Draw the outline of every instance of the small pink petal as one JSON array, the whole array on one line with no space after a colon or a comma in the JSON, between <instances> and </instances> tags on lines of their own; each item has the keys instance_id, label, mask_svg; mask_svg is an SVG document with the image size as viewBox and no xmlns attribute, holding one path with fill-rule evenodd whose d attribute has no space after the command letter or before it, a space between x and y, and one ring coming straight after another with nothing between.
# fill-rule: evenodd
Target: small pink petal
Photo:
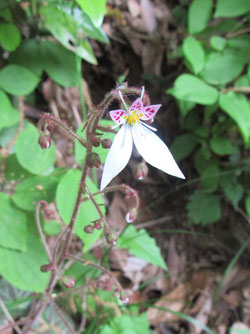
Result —
<instances>
[{"instance_id":1,"label":"small pink petal","mask_svg":"<svg viewBox=\"0 0 250 334\"><path fill-rule=\"evenodd\" d=\"M125 121L124 116L128 116L128 112L121 109L117 109L119 110L114 110L110 111L110 116L113 121L118 124L123 124Z\"/></svg>"},{"instance_id":2,"label":"small pink petal","mask_svg":"<svg viewBox=\"0 0 250 334\"><path fill-rule=\"evenodd\" d=\"M151 106L146 106L144 107L143 116L139 118L142 120L149 120L155 117L156 114L161 106L162 105L149 105Z\"/></svg>"},{"instance_id":3,"label":"small pink petal","mask_svg":"<svg viewBox=\"0 0 250 334\"><path fill-rule=\"evenodd\" d=\"M141 99L139 98L137 99L136 99L133 103L130 108L130 112L134 111L135 110L142 113L144 108L143 109L143 104Z\"/></svg>"}]
</instances>

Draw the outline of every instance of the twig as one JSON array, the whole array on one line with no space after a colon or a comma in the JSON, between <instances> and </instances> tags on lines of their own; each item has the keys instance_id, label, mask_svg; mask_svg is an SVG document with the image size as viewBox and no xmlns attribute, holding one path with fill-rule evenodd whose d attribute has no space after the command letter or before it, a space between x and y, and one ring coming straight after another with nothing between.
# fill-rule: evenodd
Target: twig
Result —
<instances>
[{"instance_id":1,"label":"twig","mask_svg":"<svg viewBox=\"0 0 250 334\"><path fill-rule=\"evenodd\" d=\"M247 94L250 93L250 87L246 86L246 87L241 86L243 87L232 87L226 88L221 90L220 93L226 93L232 91L234 92L245 93Z\"/></svg>"},{"instance_id":2,"label":"twig","mask_svg":"<svg viewBox=\"0 0 250 334\"><path fill-rule=\"evenodd\" d=\"M232 38L240 35L249 33L250 32L250 28L247 28L237 31L229 33L225 36L228 38Z\"/></svg>"},{"instance_id":3,"label":"twig","mask_svg":"<svg viewBox=\"0 0 250 334\"><path fill-rule=\"evenodd\" d=\"M51 303L53 306L54 307L55 311L59 317L63 322L68 329L70 334L75 334L75 332L71 325L69 323L65 318L61 312L57 305L53 299L54 298L50 298Z\"/></svg>"},{"instance_id":4,"label":"twig","mask_svg":"<svg viewBox=\"0 0 250 334\"><path fill-rule=\"evenodd\" d=\"M3 301L1 297L0 298L0 305L2 309L3 312L8 320L9 321L13 323L13 326L16 331L18 334L22 334L22 332L18 325L15 322L8 310Z\"/></svg>"}]
</instances>

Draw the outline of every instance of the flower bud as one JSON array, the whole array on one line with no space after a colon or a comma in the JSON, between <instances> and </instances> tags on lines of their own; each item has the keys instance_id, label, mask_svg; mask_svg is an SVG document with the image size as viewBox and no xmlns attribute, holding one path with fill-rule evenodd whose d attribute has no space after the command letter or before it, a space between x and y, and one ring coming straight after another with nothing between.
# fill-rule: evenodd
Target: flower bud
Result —
<instances>
[{"instance_id":1,"label":"flower bud","mask_svg":"<svg viewBox=\"0 0 250 334\"><path fill-rule=\"evenodd\" d=\"M40 271L45 273L46 272L55 270L54 269L54 267L52 263L48 264L45 264L40 267Z\"/></svg>"},{"instance_id":2,"label":"flower bud","mask_svg":"<svg viewBox=\"0 0 250 334\"><path fill-rule=\"evenodd\" d=\"M84 232L89 234L93 233L94 227L91 225L86 225L84 228Z\"/></svg>"},{"instance_id":3,"label":"flower bud","mask_svg":"<svg viewBox=\"0 0 250 334\"><path fill-rule=\"evenodd\" d=\"M116 245L118 240L118 236L113 232L109 232L106 228L104 231L105 232L105 236L107 243L114 246Z\"/></svg>"},{"instance_id":4,"label":"flower bud","mask_svg":"<svg viewBox=\"0 0 250 334\"><path fill-rule=\"evenodd\" d=\"M102 226L101 225L102 221L103 220L99 219L95 221L94 224L93 228L99 230L101 230Z\"/></svg>"},{"instance_id":5,"label":"flower bud","mask_svg":"<svg viewBox=\"0 0 250 334\"><path fill-rule=\"evenodd\" d=\"M136 208L131 208L133 209L130 209L128 213L127 213L125 218L128 224L129 223L134 222L136 220L137 216L138 213Z\"/></svg>"},{"instance_id":6,"label":"flower bud","mask_svg":"<svg viewBox=\"0 0 250 334\"><path fill-rule=\"evenodd\" d=\"M110 148L112 145L112 141L111 140L106 138L107 139L102 140L102 142L101 143L103 148L106 149Z\"/></svg>"},{"instance_id":7,"label":"flower bud","mask_svg":"<svg viewBox=\"0 0 250 334\"><path fill-rule=\"evenodd\" d=\"M62 281L62 285L66 288L73 288L75 284L75 282L73 278L74 277L68 276L64 276L66 277L63 277Z\"/></svg>"},{"instance_id":8,"label":"flower bud","mask_svg":"<svg viewBox=\"0 0 250 334\"><path fill-rule=\"evenodd\" d=\"M53 132L55 128L55 124L56 125L52 120L48 119L47 120L47 129L49 132Z\"/></svg>"},{"instance_id":9,"label":"flower bud","mask_svg":"<svg viewBox=\"0 0 250 334\"><path fill-rule=\"evenodd\" d=\"M87 166L92 168L93 167L99 168L101 164L100 158L97 153L92 152L88 154L87 154L86 158L86 162Z\"/></svg>"},{"instance_id":10,"label":"flower bud","mask_svg":"<svg viewBox=\"0 0 250 334\"><path fill-rule=\"evenodd\" d=\"M136 166L135 171L135 175L136 179L140 180L144 180L147 177L148 173L148 168L145 161L144 161L140 163Z\"/></svg>"},{"instance_id":11,"label":"flower bud","mask_svg":"<svg viewBox=\"0 0 250 334\"><path fill-rule=\"evenodd\" d=\"M51 139L48 135L44 134L42 136L41 134L38 140L38 142L42 149L46 149L50 147L51 145Z\"/></svg>"}]
</instances>

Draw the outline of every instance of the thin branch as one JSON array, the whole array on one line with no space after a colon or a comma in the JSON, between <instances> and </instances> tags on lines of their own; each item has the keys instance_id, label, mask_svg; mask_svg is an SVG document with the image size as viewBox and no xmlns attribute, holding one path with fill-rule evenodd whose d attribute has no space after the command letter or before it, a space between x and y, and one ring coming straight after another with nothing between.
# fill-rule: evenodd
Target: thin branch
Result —
<instances>
[{"instance_id":1,"label":"thin branch","mask_svg":"<svg viewBox=\"0 0 250 334\"><path fill-rule=\"evenodd\" d=\"M241 86L243 87L232 87L226 88L221 90L220 93L226 93L232 91L234 92L245 93L247 94L250 93L250 87L246 86L246 87Z\"/></svg>"},{"instance_id":2,"label":"thin branch","mask_svg":"<svg viewBox=\"0 0 250 334\"><path fill-rule=\"evenodd\" d=\"M59 308L53 299L54 298L50 298L51 303L53 306L55 311L59 317L68 329L70 334L75 334L75 332L71 325L69 323L65 318L63 314L61 312Z\"/></svg>"},{"instance_id":3,"label":"thin branch","mask_svg":"<svg viewBox=\"0 0 250 334\"><path fill-rule=\"evenodd\" d=\"M247 28L237 31L229 33L225 36L228 38L232 38L243 34L248 34L250 32L250 28Z\"/></svg>"},{"instance_id":4,"label":"thin branch","mask_svg":"<svg viewBox=\"0 0 250 334\"><path fill-rule=\"evenodd\" d=\"M15 322L8 310L3 301L1 297L0 298L0 305L4 314L8 320L9 321L12 323L14 328L18 334L22 334L22 332L18 325Z\"/></svg>"}]
</instances>

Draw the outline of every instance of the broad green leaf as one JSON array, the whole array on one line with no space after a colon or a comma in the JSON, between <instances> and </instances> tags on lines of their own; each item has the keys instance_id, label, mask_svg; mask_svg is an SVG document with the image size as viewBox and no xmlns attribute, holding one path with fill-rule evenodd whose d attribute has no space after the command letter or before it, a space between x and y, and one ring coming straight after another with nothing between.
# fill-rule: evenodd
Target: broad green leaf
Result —
<instances>
[{"instance_id":1,"label":"broad green leaf","mask_svg":"<svg viewBox=\"0 0 250 334\"><path fill-rule=\"evenodd\" d=\"M5 176L8 181L14 181L22 179L31 175L31 174L20 165L17 159L16 154L12 154L7 157L6 162Z\"/></svg>"},{"instance_id":2,"label":"broad green leaf","mask_svg":"<svg viewBox=\"0 0 250 334\"><path fill-rule=\"evenodd\" d=\"M18 122L19 120L19 112L15 109L13 108L9 99L7 95L2 91L0 91L0 112L1 116L0 127L0 131L4 128L8 128L12 126Z\"/></svg>"},{"instance_id":3,"label":"broad green leaf","mask_svg":"<svg viewBox=\"0 0 250 334\"><path fill-rule=\"evenodd\" d=\"M93 64L98 64L94 54L91 46L87 40L82 38L78 40L79 26L72 16L68 14L61 9L57 6L52 4L47 5L40 8L41 13L45 18L45 24L47 28L59 42L71 51L76 53L85 60Z\"/></svg>"},{"instance_id":4,"label":"broad green leaf","mask_svg":"<svg viewBox=\"0 0 250 334\"><path fill-rule=\"evenodd\" d=\"M35 210L36 206L39 201L43 200L50 203L54 200L55 196L57 182L57 178L50 176L36 176L27 178L16 186L13 197L13 201L20 209L31 211Z\"/></svg>"},{"instance_id":5,"label":"broad green leaf","mask_svg":"<svg viewBox=\"0 0 250 334\"><path fill-rule=\"evenodd\" d=\"M42 273L40 270L40 266L44 264L48 263L48 260L41 242L36 237L29 233L27 240L27 249L25 252L21 252L1 247L0 248L0 273L3 278L15 286L22 290L36 292L44 292L47 286L49 279L49 273Z\"/></svg>"},{"instance_id":6,"label":"broad green leaf","mask_svg":"<svg viewBox=\"0 0 250 334\"><path fill-rule=\"evenodd\" d=\"M190 223L198 224L202 223L204 225L215 222L219 220L221 216L221 212L219 196L218 195L206 193L199 190L196 190L189 198L189 202L187 206L188 214L189 219Z\"/></svg>"},{"instance_id":7,"label":"broad green leaf","mask_svg":"<svg viewBox=\"0 0 250 334\"><path fill-rule=\"evenodd\" d=\"M203 150L203 148L201 149L195 153L194 159L195 167L199 174L202 175L203 171L204 172L208 165L210 157L209 152L208 150L204 148Z\"/></svg>"},{"instance_id":8,"label":"broad green leaf","mask_svg":"<svg viewBox=\"0 0 250 334\"><path fill-rule=\"evenodd\" d=\"M0 43L5 50L10 51L10 52L15 50L19 45L21 42L21 35L17 26L11 23L0 22Z\"/></svg>"},{"instance_id":9,"label":"broad green leaf","mask_svg":"<svg viewBox=\"0 0 250 334\"><path fill-rule=\"evenodd\" d=\"M9 58L8 59L8 63L11 64L16 64L21 66L24 67L32 72L39 77L41 76L43 69L43 60L41 56L40 43L34 39L30 39L22 43L22 44L15 52L11 53Z\"/></svg>"},{"instance_id":10,"label":"broad green leaf","mask_svg":"<svg viewBox=\"0 0 250 334\"><path fill-rule=\"evenodd\" d=\"M202 69L204 67L205 61L205 53L202 46L201 45L194 37L189 36L184 40L183 47L184 56L190 64L193 70L194 74L198 74Z\"/></svg>"},{"instance_id":11,"label":"broad green leaf","mask_svg":"<svg viewBox=\"0 0 250 334\"><path fill-rule=\"evenodd\" d=\"M171 151L176 160L179 161L184 159L190 155L194 150L197 144L197 141L196 136L190 133L186 133L186 134L181 135L176 138L171 146Z\"/></svg>"},{"instance_id":12,"label":"broad green leaf","mask_svg":"<svg viewBox=\"0 0 250 334\"><path fill-rule=\"evenodd\" d=\"M53 236L58 235L61 231L61 229L62 227L60 222L52 220L48 220L50 221L45 221L43 225L43 230L45 234L49 236Z\"/></svg>"},{"instance_id":13,"label":"broad green leaf","mask_svg":"<svg viewBox=\"0 0 250 334\"><path fill-rule=\"evenodd\" d=\"M212 13L213 1L211 0L194 0L189 7L188 14L188 30L190 34L195 34L200 32L204 30L206 27L211 17Z\"/></svg>"},{"instance_id":14,"label":"broad green leaf","mask_svg":"<svg viewBox=\"0 0 250 334\"><path fill-rule=\"evenodd\" d=\"M35 89L39 82L39 78L30 71L23 67L18 65L8 65L1 69L0 72L0 88L7 92L8 93L15 95L26 95L30 93Z\"/></svg>"},{"instance_id":15,"label":"broad green leaf","mask_svg":"<svg viewBox=\"0 0 250 334\"><path fill-rule=\"evenodd\" d=\"M245 199L245 206L247 215L250 217L250 194L248 194Z\"/></svg>"},{"instance_id":16,"label":"broad green leaf","mask_svg":"<svg viewBox=\"0 0 250 334\"><path fill-rule=\"evenodd\" d=\"M185 100L187 101L205 105L209 105L213 104L217 101L218 95L218 91L214 88L208 85L203 81L195 76L190 74L182 74L175 80L173 88L167 91L168 93L172 95L178 99Z\"/></svg>"},{"instance_id":17,"label":"broad green leaf","mask_svg":"<svg viewBox=\"0 0 250 334\"><path fill-rule=\"evenodd\" d=\"M110 319L110 324L105 325L100 328L100 334L118 334L116 333L123 334L150 334L150 329L147 317L147 313L143 313L137 316L133 316L124 314L123 315L119 317L115 317Z\"/></svg>"},{"instance_id":18,"label":"broad green leaf","mask_svg":"<svg viewBox=\"0 0 250 334\"><path fill-rule=\"evenodd\" d=\"M195 103L183 100L178 99L177 101L179 109L180 109L182 115L185 116L189 113L189 111L193 109L195 105Z\"/></svg>"},{"instance_id":19,"label":"broad green leaf","mask_svg":"<svg viewBox=\"0 0 250 334\"><path fill-rule=\"evenodd\" d=\"M86 150L86 148L81 145L78 141L79 140L75 140L75 157L78 164L82 164L85 160ZM97 153L99 156L102 163L104 164L106 157L108 153L109 149L106 149L102 148L101 143L99 147L95 147L93 148L93 152ZM100 127L101 126L106 127L111 127L114 125L114 121L104 119L99 122ZM113 140L115 136L115 134L110 132L104 132L100 139L108 139ZM81 137L86 140L86 130L82 131L82 126L80 126L77 131L77 134ZM101 133L100 129L98 132L100 132Z\"/></svg>"},{"instance_id":20,"label":"broad green leaf","mask_svg":"<svg viewBox=\"0 0 250 334\"><path fill-rule=\"evenodd\" d=\"M210 141L210 146L213 152L219 155L229 155L234 153L238 150L232 144L229 138L221 137L212 137Z\"/></svg>"},{"instance_id":21,"label":"broad green leaf","mask_svg":"<svg viewBox=\"0 0 250 334\"><path fill-rule=\"evenodd\" d=\"M182 127L186 130L190 132L194 131L196 128L200 126L201 121L200 117L200 113L199 112L195 110L188 114L183 120L181 124Z\"/></svg>"},{"instance_id":22,"label":"broad green leaf","mask_svg":"<svg viewBox=\"0 0 250 334\"><path fill-rule=\"evenodd\" d=\"M61 179L57 188L56 195L56 202L59 213L65 223L69 224L72 215L78 192L81 176L81 170L69 170ZM87 201L82 202L77 217L75 225L74 232L77 236L83 240L85 253L89 247L95 243L98 239L102 233L102 231L96 230L92 234L88 234L84 232L84 227L94 221L100 218L98 213L95 207L91 201L87 199ZM98 191L98 189L95 185L90 178L87 178L87 185L90 191L93 193ZM103 204L103 200L101 195L99 195L94 197L99 204ZM99 206L103 213L105 211L103 206Z\"/></svg>"},{"instance_id":23,"label":"broad green leaf","mask_svg":"<svg viewBox=\"0 0 250 334\"><path fill-rule=\"evenodd\" d=\"M237 210L239 201L242 199L244 191L242 185L238 183L235 174L231 174L227 175L222 175L220 178L220 185L223 191L226 196L232 203L235 209L236 210Z\"/></svg>"},{"instance_id":24,"label":"broad green leaf","mask_svg":"<svg viewBox=\"0 0 250 334\"><path fill-rule=\"evenodd\" d=\"M201 181L204 191L208 192L209 193L213 192L217 190L219 181L220 175L219 167L217 163L210 163L212 164L208 164L206 168L203 171L201 175Z\"/></svg>"},{"instance_id":25,"label":"broad green leaf","mask_svg":"<svg viewBox=\"0 0 250 334\"><path fill-rule=\"evenodd\" d=\"M233 37L228 39L227 44L229 47L234 48L240 50L244 50L248 52L250 52L250 36L248 35L239 35L241 36Z\"/></svg>"},{"instance_id":26,"label":"broad green leaf","mask_svg":"<svg viewBox=\"0 0 250 334\"><path fill-rule=\"evenodd\" d=\"M50 78L59 84L65 87L69 87L76 86L78 82L78 78L76 68L76 59L74 54L66 49L62 46L56 43L49 41L44 41L41 45L41 49L44 69Z\"/></svg>"},{"instance_id":27,"label":"broad green leaf","mask_svg":"<svg viewBox=\"0 0 250 334\"><path fill-rule=\"evenodd\" d=\"M23 251L27 250L26 249L27 239L27 223L25 214L20 210L16 208L12 202L11 198L7 195L3 193L0 193L0 236L1 234L0 242L0 246L6 247L12 249ZM10 261L10 266L12 265Z\"/></svg>"},{"instance_id":28,"label":"broad green leaf","mask_svg":"<svg viewBox=\"0 0 250 334\"><path fill-rule=\"evenodd\" d=\"M217 85L225 84L231 81L239 75L242 71L245 64L247 60L246 56L244 54L240 53L233 49L226 49L222 52L213 52L208 55L205 65L201 73L202 78L210 84Z\"/></svg>"},{"instance_id":29,"label":"broad green leaf","mask_svg":"<svg viewBox=\"0 0 250 334\"><path fill-rule=\"evenodd\" d=\"M130 253L134 255L139 258L143 259L150 263L154 264L166 270L167 269L166 264L164 260L161 255L160 249L157 245L154 238L150 237L145 229L136 230L133 225L129 225L125 230L118 240L117 247L122 248L128 248Z\"/></svg>"},{"instance_id":30,"label":"broad green leaf","mask_svg":"<svg viewBox=\"0 0 250 334\"><path fill-rule=\"evenodd\" d=\"M107 0L76 0L76 1L84 12L86 12L88 15L92 20L96 26L101 26L104 16L106 12L106 4Z\"/></svg>"},{"instance_id":31,"label":"broad green leaf","mask_svg":"<svg viewBox=\"0 0 250 334\"><path fill-rule=\"evenodd\" d=\"M250 145L250 107L249 103L247 99L244 95L241 94L237 94L233 92L228 92L230 93L220 95L219 102L220 107L236 122L239 127L245 143L248 148Z\"/></svg>"},{"instance_id":32,"label":"broad green leaf","mask_svg":"<svg viewBox=\"0 0 250 334\"><path fill-rule=\"evenodd\" d=\"M224 50L225 47L227 43L227 40L224 38L220 36L212 36L210 40L210 44L213 49L217 51L221 51Z\"/></svg>"},{"instance_id":33,"label":"broad green leaf","mask_svg":"<svg viewBox=\"0 0 250 334\"><path fill-rule=\"evenodd\" d=\"M38 143L39 136L38 131L35 126L30 123L26 128L19 136L16 143L16 150L17 158L20 164L27 170L33 174L41 174L47 171L53 167L56 159L56 154L55 149L53 141L50 148L43 150Z\"/></svg>"},{"instance_id":34,"label":"broad green leaf","mask_svg":"<svg viewBox=\"0 0 250 334\"><path fill-rule=\"evenodd\" d=\"M238 1L232 0L218 0L216 4L216 9L214 15L215 18L224 17L233 17L245 14L249 12L250 10L250 4L249 0L236 0Z\"/></svg>"}]
</instances>

